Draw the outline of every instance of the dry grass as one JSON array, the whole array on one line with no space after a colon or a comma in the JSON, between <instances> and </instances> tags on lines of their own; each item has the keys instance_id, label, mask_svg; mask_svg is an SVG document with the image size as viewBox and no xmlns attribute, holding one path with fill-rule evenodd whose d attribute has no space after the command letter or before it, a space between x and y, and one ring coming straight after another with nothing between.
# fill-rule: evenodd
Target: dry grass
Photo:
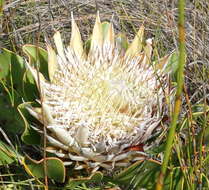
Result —
<instances>
[{"instance_id":1,"label":"dry grass","mask_svg":"<svg viewBox=\"0 0 209 190\"><path fill-rule=\"evenodd\" d=\"M20 0L10 1L3 7L4 13L1 19L2 25L0 28L2 31L0 34L0 46L5 47L20 53L21 46L26 43L38 44L44 47L44 38L48 37L50 40L55 30L61 30L64 37L65 43L69 42L70 34L70 14L72 10L81 31L84 39L91 33L91 29L95 18L96 12L99 10L102 20L112 20L117 31L123 31L132 38L141 24L145 24L147 37L154 37L156 45L160 51L154 53L163 55L177 48L177 0L140 0L111 0L107 1L103 0L86 0L88 1L78 0L71 1L63 0L30 0L26 1ZM209 24L209 2L204 0L186 1L186 22L187 62L186 77L188 92L193 103L197 102L202 103L204 98L208 100L209 88L207 79L209 75Z\"/></svg>"}]
</instances>

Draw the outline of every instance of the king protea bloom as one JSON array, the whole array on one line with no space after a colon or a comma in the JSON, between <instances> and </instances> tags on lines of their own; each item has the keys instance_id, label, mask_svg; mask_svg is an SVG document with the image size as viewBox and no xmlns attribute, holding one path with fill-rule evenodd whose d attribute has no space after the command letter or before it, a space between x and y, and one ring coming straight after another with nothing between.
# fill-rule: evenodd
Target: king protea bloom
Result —
<instances>
[{"instance_id":1,"label":"king protea bloom","mask_svg":"<svg viewBox=\"0 0 209 190\"><path fill-rule=\"evenodd\" d=\"M141 159L143 153L141 146L157 132L161 131L163 117L167 114L166 97L170 96L168 88L168 73L164 72L169 59L169 55L153 63L151 58L152 50L152 40L148 39L143 46L143 38L144 28L142 25L131 44L126 43L125 37L121 35L115 36L112 23L105 22L101 23L98 15L94 26L89 48L85 48L82 42L80 32L72 16L72 25L71 40L69 46L65 47L62 42L60 33L56 32L54 36L54 41L57 49L56 53L51 46L47 45L48 55L48 64L49 80L46 80L42 74L38 72L36 68L28 63L27 64L37 84L40 94L40 102L41 108L28 107L29 112L40 121L41 121L48 131L46 137L50 145L46 150L54 153L59 157L71 164L75 164L75 169L91 168L95 171L99 168L111 169L119 167L125 167L137 160ZM43 128L39 128L39 132L43 131Z\"/></svg>"}]
</instances>

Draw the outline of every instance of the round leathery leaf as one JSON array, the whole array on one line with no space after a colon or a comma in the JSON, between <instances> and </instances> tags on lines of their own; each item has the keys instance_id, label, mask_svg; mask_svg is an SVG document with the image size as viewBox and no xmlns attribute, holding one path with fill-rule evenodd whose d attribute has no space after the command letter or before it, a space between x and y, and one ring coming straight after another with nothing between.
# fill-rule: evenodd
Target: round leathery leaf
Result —
<instances>
[{"instance_id":1,"label":"round leathery leaf","mask_svg":"<svg viewBox=\"0 0 209 190\"><path fill-rule=\"evenodd\" d=\"M67 185L68 188L73 189L79 185L83 183L96 183L94 182L98 183L101 182L102 178L103 180L103 174L100 172L96 172L91 175L92 176L80 178L74 179L73 178L69 179L69 181Z\"/></svg>"},{"instance_id":2,"label":"round leathery leaf","mask_svg":"<svg viewBox=\"0 0 209 190\"><path fill-rule=\"evenodd\" d=\"M46 164L46 169L47 167L46 173L49 178L54 180L58 182L62 182L63 183L65 179L66 171L65 173L65 168L63 163L60 159L54 157L50 157L37 161L26 158L24 162L24 165L27 172L31 175L37 178L43 178L45 177L44 164Z\"/></svg>"},{"instance_id":3,"label":"round leathery leaf","mask_svg":"<svg viewBox=\"0 0 209 190\"><path fill-rule=\"evenodd\" d=\"M47 51L37 46L33 45L30 45L28 44L23 46L23 50L27 55L29 58L29 64L35 66L33 67L37 69L42 73L43 73L46 78L49 79L48 68L48 55Z\"/></svg>"}]
</instances>

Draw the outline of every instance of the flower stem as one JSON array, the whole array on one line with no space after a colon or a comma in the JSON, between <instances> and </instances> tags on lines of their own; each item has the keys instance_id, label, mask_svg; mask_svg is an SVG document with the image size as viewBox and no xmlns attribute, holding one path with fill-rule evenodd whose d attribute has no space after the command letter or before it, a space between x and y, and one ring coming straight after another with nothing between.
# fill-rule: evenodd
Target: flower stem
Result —
<instances>
[{"instance_id":1,"label":"flower stem","mask_svg":"<svg viewBox=\"0 0 209 190\"><path fill-rule=\"evenodd\" d=\"M185 48L185 30L184 26L185 20L184 16L185 12L184 13L185 4L185 0L179 0L178 3L178 11L179 9L178 18L178 22L179 42L179 54L178 67L177 90L175 99L174 110L170 127L167 140L165 149L165 153L162 165L160 174L159 174L157 183L156 188L156 190L162 190L165 176L171 152L174 139L175 135L176 126L178 118L181 108L181 96L184 83L184 68L186 60L185 59L186 55Z\"/></svg>"}]
</instances>

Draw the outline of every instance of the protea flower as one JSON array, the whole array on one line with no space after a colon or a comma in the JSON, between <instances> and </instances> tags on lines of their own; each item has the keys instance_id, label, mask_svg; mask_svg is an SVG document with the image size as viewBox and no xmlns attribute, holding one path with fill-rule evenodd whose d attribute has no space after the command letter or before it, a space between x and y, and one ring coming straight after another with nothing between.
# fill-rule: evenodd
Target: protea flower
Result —
<instances>
[{"instance_id":1,"label":"protea flower","mask_svg":"<svg viewBox=\"0 0 209 190\"><path fill-rule=\"evenodd\" d=\"M168 89L168 74L164 72L169 56L155 63L151 61L152 47L152 40L148 39L143 47L143 38L144 28L142 25L131 44L127 48L121 35L115 36L112 23L105 22L101 23L98 15L93 29L93 33L90 39L90 47L85 49L83 45L78 27L72 16L72 31L70 45L64 48L59 31L55 33L54 37L57 53L53 50L51 46L47 45L48 55L48 61L49 81L45 79L41 73L38 73L34 66L27 64L34 77L39 89L41 99L40 101L41 108L28 107L29 112L44 124L47 129L47 137L48 141L51 146L46 149L67 161L74 163L76 169L89 168L96 170L101 167L107 169L111 169L130 165L134 161L141 159L143 149L139 147L152 137L153 133L161 130L161 122L163 118L167 113L166 96L170 95Z\"/></svg>"}]
</instances>

